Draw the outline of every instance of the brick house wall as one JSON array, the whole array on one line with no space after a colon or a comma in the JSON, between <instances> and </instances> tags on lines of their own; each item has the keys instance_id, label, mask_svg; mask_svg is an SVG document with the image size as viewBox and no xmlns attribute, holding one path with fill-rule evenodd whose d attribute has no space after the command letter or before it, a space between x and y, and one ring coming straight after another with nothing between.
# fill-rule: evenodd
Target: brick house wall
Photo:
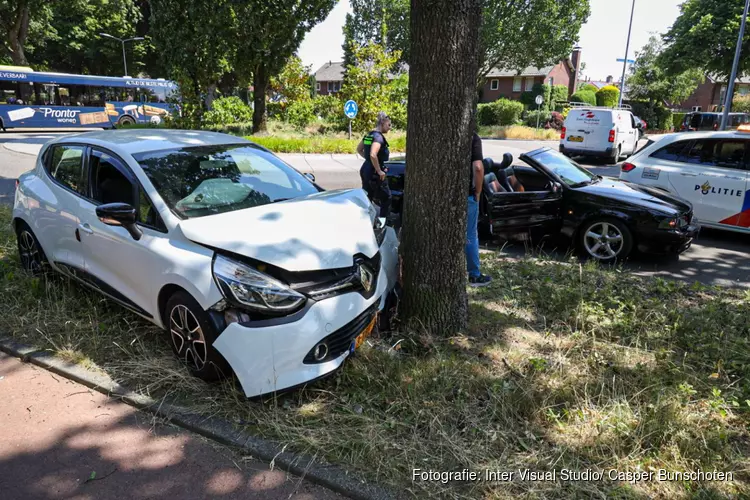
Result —
<instances>
[{"instance_id":1,"label":"brick house wall","mask_svg":"<svg viewBox=\"0 0 750 500\"><path fill-rule=\"evenodd\" d=\"M316 91L317 95L324 96L337 93L340 90L342 83L341 81L321 81L316 83ZM329 83L332 88L332 91L329 91Z\"/></svg>"},{"instance_id":2,"label":"brick house wall","mask_svg":"<svg viewBox=\"0 0 750 500\"><path fill-rule=\"evenodd\" d=\"M703 112L711 112L714 105L720 105L721 84L716 83L706 79L687 100L679 105L680 109L688 111L693 109L693 107L699 106Z\"/></svg>"},{"instance_id":3,"label":"brick house wall","mask_svg":"<svg viewBox=\"0 0 750 500\"><path fill-rule=\"evenodd\" d=\"M515 77L488 77L483 85L481 103L486 103L493 102L502 97L513 100L520 100L522 93L526 91L527 87L527 79L531 78L534 82L530 85L549 83L549 79L553 78L553 85L564 85L568 88L572 77L572 73L567 63L561 62L550 71L547 76L536 76L532 77L522 76L522 83L520 91L514 91L513 86ZM497 89L492 90L492 81L497 81Z\"/></svg>"}]
</instances>

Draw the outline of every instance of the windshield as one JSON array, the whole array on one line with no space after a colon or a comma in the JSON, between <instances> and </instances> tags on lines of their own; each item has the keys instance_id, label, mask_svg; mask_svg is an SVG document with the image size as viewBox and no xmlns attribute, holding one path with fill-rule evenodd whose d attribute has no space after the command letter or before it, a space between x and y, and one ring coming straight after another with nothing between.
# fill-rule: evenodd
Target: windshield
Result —
<instances>
[{"instance_id":1,"label":"windshield","mask_svg":"<svg viewBox=\"0 0 750 500\"><path fill-rule=\"evenodd\" d=\"M596 176L558 152L550 150L533 156L532 158L541 164L562 180L566 184L573 187L591 183L597 180Z\"/></svg>"},{"instance_id":2,"label":"windshield","mask_svg":"<svg viewBox=\"0 0 750 500\"><path fill-rule=\"evenodd\" d=\"M139 154L134 156L164 201L179 218L187 219L240 210L317 193L318 189L305 177L271 154L250 144L192 147Z\"/></svg>"}]
</instances>

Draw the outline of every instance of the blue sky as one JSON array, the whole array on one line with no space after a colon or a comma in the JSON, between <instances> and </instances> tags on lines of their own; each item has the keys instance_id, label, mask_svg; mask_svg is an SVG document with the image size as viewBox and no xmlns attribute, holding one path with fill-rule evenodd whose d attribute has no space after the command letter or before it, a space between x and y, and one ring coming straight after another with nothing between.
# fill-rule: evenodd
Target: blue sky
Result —
<instances>
[{"instance_id":1,"label":"blue sky","mask_svg":"<svg viewBox=\"0 0 750 500\"><path fill-rule=\"evenodd\" d=\"M592 12L588 22L581 30L579 43L583 49L583 60L586 64L585 75L595 80L602 80L612 74L619 81L623 65L615 60L624 57L630 11L632 4L631 0L590 0ZM342 57L341 47L343 42L342 28L347 13L350 9L348 0L340 0L327 19L316 27L308 34L299 50L299 54L305 64L311 66L314 72L327 61L340 61ZM647 42L651 33L663 33L673 24L679 12L678 6L683 0L636 0L636 4L631 43L630 56Z\"/></svg>"}]
</instances>

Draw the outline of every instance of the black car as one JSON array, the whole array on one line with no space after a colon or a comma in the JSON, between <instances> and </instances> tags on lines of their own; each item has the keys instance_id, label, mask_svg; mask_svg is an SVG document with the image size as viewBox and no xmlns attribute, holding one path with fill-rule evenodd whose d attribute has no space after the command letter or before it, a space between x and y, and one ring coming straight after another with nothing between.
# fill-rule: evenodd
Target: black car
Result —
<instances>
[{"instance_id":1,"label":"black car","mask_svg":"<svg viewBox=\"0 0 750 500\"><path fill-rule=\"evenodd\" d=\"M485 172L484 193L480 207L480 233L511 239L519 236L536 238L562 234L572 239L584 255L605 262L625 259L634 247L646 253L679 254L688 249L700 230L689 202L662 191L618 180L595 175L558 152L548 148L541 148L520 156L525 165L513 165L513 156L506 153L500 165L489 159L484 160ZM387 163L389 183L393 194L393 211L397 219L401 211L405 171L405 158L400 158ZM508 179L514 175L518 189L514 190Z\"/></svg>"}]
</instances>

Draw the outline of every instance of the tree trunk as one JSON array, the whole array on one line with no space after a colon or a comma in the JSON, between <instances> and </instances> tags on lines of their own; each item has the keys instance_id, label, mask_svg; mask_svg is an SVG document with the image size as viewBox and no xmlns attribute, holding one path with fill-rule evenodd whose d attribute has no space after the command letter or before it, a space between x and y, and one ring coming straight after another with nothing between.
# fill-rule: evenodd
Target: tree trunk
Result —
<instances>
[{"instance_id":1,"label":"tree trunk","mask_svg":"<svg viewBox=\"0 0 750 500\"><path fill-rule=\"evenodd\" d=\"M208 90L206 97L206 103L205 101L207 111L211 111L213 108L213 103L216 99L216 95L217 85L215 84L210 84Z\"/></svg>"},{"instance_id":2,"label":"tree trunk","mask_svg":"<svg viewBox=\"0 0 750 500\"><path fill-rule=\"evenodd\" d=\"M265 64L259 64L256 69L253 75L254 94L253 131L255 133L267 130L266 103L266 96L269 80L266 69Z\"/></svg>"},{"instance_id":3,"label":"tree trunk","mask_svg":"<svg viewBox=\"0 0 750 500\"><path fill-rule=\"evenodd\" d=\"M28 66L28 62L25 55L24 46L27 37L29 24L29 6L27 1L20 1L15 12L15 20L11 28L8 33L8 41L10 48L10 53L13 64L20 66Z\"/></svg>"},{"instance_id":4,"label":"tree trunk","mask_svg":"<svg viewBox=\"0 0 750 500\"><path fill-rule=\"evenodd\" d=\"M468 308L466 290L467 270L465 253L467 208L471 170L470 153L476 102L476 81L478 69L478 33L481 20L480 0L411 0L411 48L408 113L407 145L409 174L405 184L402 241L404 295L403 313L408 325L445 336L452 335L466 326Z\"/></svg>"}]
</instances>

